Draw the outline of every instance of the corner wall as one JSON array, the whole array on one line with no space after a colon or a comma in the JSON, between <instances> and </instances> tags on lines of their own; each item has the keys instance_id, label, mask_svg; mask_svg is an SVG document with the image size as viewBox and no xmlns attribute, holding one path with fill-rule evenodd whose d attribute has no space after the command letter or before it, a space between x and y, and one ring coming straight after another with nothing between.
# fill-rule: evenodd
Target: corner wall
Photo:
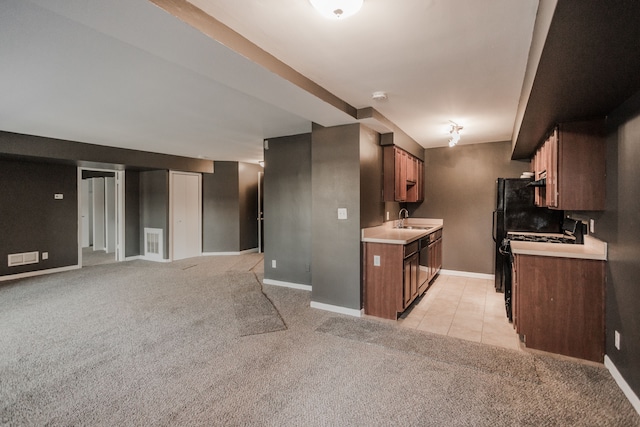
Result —
<instances>
[{"instance_id":1,"label":"corner wall","mask_svg":"<svg viewBox=\"0 0 640 427\"><path fill-rule=\"evenodd\" d=\"M214 166L214 174L202 174L203 208L203 247L202 252L237 252L239 247L239 225L238 214L239 210L238 195L238 162L222 161L215 161Z\"/></svg>"},{"instance_id":2,"label":"corner wall","mask_svg":"<svg viewBox=\"0 0 640 427\"><path fill-rule=\"evenodd\" d=\"M138 171L125 171L125 257L129 257L141 255L140 228L140 176Z\"/></svg>"},{"instance_id":3,"label":"corner wall","mask_svg":"<svg viewBox=\"0 0 640 427\"><path fill-rule=\"evenodd\" d=\"M314 124L312 135L312 228L312 302L331 305L359 311L361 309L360 210L360 123L326 128ZM337 208L347 208L348 219L337 219Z\"/></svg>"},{"instance_id":4,"label":"corner wall","mask_svg":"<svg viewBox=\"0 0 640 427\"><path fill-rule=\"evenodd\" d=\"M507 141L428 149L425 150L425 201L417 207L410 203L408 207L411 217L443 218L444 222L443 239L443 269L488 274L494 274L494 256L495 248L492 236L492 217L496 201L496 181L497 177L518 178L523 171L529 171L529 162L511 161L511 143Z\"/></svg>"},{"instance_id":5,"label":"corner wall","mask_svg":"<svg viewBox=\"0 0 640 427\"><path fill-rule=\"evenodd\" d=\"M266 279L302 285L311 285L312 209L311 134L297 135L268 139L268 148L264 152L265 167L264 172L264 272ZM272 267L272 260L276 260L276 268Z\"/></svg>"},{"instance_id":6,"label":"corner wall","mask_svg":"<svg viewBox=\"0 0 640 427\"><path fill-rule=\"evenodd\" d=\"M594 235L608 243L607 281L606 288L606 355L614 364L637 398L640 398L640 365L638 357L640 353L640 221L638 217L640 210L640 130L640 92L611 114L608 119L607 156L606 209L596 224ZM621 336L620 351L614 347L614 334L617 330Z\"/></svg>"},{"instance_id":7,"label":"corner wall","mask_svg":"<svg viewBox=\"0 0 640 427\"><path fill-rule=\"evenodd\" d=\"M163 259L169 259L169 237L168 233L169 227L169 172L166 170L158 170L156 171L146 171L140 173L140 216L141 220L140 231L140 247L144 249L144 227L163 229L164 253ZM143 250L141 255L145 255Z\"/></svg>"},{"instance_id":8,"label":"corner wall","mask_svg":"<svg viewBox=\"0 0 640 427\"><path fill-rule=\"evenodd\" d=\"M0 160L0 276L78 265L78 213L77 170L75 166L7 160ZM8 254L30 252L39 251L39 263L8 267ZM64 194L62 200L53 199L56 193ZM42 252L48 252L48 260L41 259Z\"/></svg>"}]
</instances>

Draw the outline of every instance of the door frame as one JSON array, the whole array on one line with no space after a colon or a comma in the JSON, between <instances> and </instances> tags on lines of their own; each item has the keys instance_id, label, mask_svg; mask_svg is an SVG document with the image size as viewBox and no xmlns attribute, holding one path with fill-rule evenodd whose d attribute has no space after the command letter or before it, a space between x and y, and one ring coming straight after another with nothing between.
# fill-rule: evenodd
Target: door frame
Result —
<instances>
[{"instance_id":1,"label":"door frame","mask_svg":"<svg viewBox=\"0 0 640 427\"><path fill-rule=\"evenodd\" d=\"M78 266L82 268L82 171L86 170L89 171L110 172L114 173L115 179L116 226L116 242L115 261L124 261L125 257L125 196L124 192L125 184L125 171L121 170L97 168L85 167L77 167L77 184L78 232Z\"/></svg>"},{"instance_id":2,"label":"door frame","mask_svg":"<svg viewBox=\"0 0 640 427\"><path fill-rule=\"evenodd\" d=\"M260 171L262 172L258 172L258 210L257 214L258 228L258 253L263 253L263 247L264 209L263 205L264 203L264 193L263 195L264 187L264 172Z\"/></svg>"},{"instance_id":3,"label":"door frame","mask_svg":"<svg viewBox=\"0 0 640 427\"><path fill-rule=\"evenodd\" d=\"M170 170L169 175L169 222L168 226L169 242L168 246L169 250L169 260L174 261L174 228L173 224L174 210L174 190L173 177L176 175L183 175L196 176L198 179L198 211L197 209L198 218L197 222L198 228L198 251L199 255L202 255L202 245L203 241L202 232L203 228L202 219L202 174L200 173L178 171Z\"/></svg>"}]
</instances>

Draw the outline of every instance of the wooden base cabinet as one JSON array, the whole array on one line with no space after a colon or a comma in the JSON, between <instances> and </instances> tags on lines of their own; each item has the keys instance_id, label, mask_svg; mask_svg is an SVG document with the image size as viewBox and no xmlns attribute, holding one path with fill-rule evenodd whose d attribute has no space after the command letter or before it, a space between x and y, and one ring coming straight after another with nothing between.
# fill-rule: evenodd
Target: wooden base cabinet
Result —
<instances>
[{"instance_id":1,"label":"wooden base cabinet","mask_svg":"<svg viewBox=\"0 0 640 427\"><path fill-rule=\"evenodd\" d=\"M383 318L396 320L399 313L403 312L414 300L418 295L418 277L419 263L418 240L407 245L376 243L363 243L363 294L365 314Z\"/></svg>"},{"instance_id":2,"label":"wooden base cabinet","mask_svg":"<svg viewBox=\"0 0 640 427\"><path fill-rule=\"evenodd\" d=\"M524 255L518 254L514 256L512 294L514 327L524 340L526 347L602 363L604 358L605 334L604 308L605 296L605 261L582 259Z\"/></svg>"}]
</instances>

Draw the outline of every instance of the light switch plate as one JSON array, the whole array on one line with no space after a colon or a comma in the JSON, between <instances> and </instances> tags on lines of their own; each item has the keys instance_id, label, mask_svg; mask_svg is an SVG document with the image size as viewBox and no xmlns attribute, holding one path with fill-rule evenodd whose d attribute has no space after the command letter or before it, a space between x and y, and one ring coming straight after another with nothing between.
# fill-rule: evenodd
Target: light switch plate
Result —
<instances>
[{"instance_id":1,"label":"light switch plate","mask_svg":"<svg viewBox=\"0 0 640 427\"><path fill-rule=\"evenodd\" d=\"M347 208L338 208L338 219L347 219Z\"/></svg>"},{"instance_id":2,"label":"light switch plate","mask_svg":"<svg viewBox=\"0 0 640 427\"><path fill-rule=\"evenodd\" d=\"M373 265L375 266L379 266L381 265L380 256L378 255L374 255L373 260Z\"/></svg>"},{"instance_id":3,"label":"light switch plate","mask_svg":"<svg viewBox=\"0 0 640 427\"><path fill-rule=\"evenodd\" d=\"M63 194L61 193L55 193L54 195L54 199L58 200L62 200L63 198Z\"/></svg>"}]
</instances>

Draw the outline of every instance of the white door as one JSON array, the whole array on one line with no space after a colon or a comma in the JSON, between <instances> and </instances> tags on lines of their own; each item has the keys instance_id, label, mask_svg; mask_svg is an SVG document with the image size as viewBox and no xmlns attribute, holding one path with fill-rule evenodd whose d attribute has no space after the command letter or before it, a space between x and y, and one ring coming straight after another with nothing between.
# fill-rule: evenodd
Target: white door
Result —
<instances>
[{"instance_id":1,"label":"white door","mask_svg":"<svg viewBox=\"0 0 640 427\"><path fill-rule=\"evenodd\" d=\"M201 176L198 174L193 174L177 172L171 172L170 190L171 194L171 237L172 259L176 260L193 257L201 255Z\"/></svg>"},{"instance_id":2,"label":"white door","mask_svg":"<svg viewBox=\"0 0 640 427\"><path fill-rule=\"evenodd\" d=\"M90 234L91 236L90 227L90 222L89 218L90 212L89 205L90 207L89 190L89 180L83 179L81 182L81 190L82 192L80 200L81 200L81 227L82 247L85 248L91 246Z\"/></svg>"},{"instance_id":3,"label":"white door","mask_svg":"<svg viewBox=\"0 0 640 427\"><path fill-rule=\"evenodd\" d=\"M106 177L105 180L105 247L107 253L114 253L116 249L116 194L115 177Z\"/></svg>"},{"instance_id":4,"label":"white door","mask_svg":"<svg viewBox=\"0 0 640 427\"><path fill-rule=\"evenodd\" d=\"M105 182L104 178L92 178L93 186L93 244L94 251L99 250L105 250Z\"/></svg>"}]
</instances>

